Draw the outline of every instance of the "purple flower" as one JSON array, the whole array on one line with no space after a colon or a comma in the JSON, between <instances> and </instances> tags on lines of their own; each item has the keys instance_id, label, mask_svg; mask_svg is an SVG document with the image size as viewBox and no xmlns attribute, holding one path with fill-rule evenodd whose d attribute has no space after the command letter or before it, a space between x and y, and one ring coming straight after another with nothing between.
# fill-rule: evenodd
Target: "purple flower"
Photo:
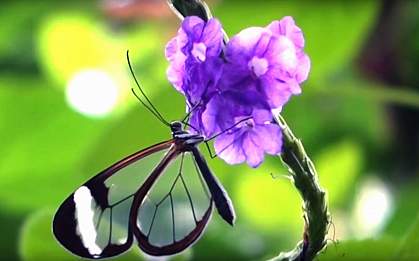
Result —
<instances>
[{"instance_id":1,"label":"purple flower","mask_svg":"<svg viewBox=\"0 0 419 261\"><path fill-rule=\"evenodd\" d=\"M274 22L266 28L256 27L247 28L232 38L230 42L227 44L226 55L227 64L225 70L224 84L223 89L233 88L245 91L252 89L257 91L263 93L271 108L274 109L280 109L289 99L292 94L299 94L301 91L299 84L307 78L308 73L310 66L310 62L307 56L303 53L304 41L300 30L289 16L279 21Z\"/></svg>"},{"instance_id":2,"label":"purple flower","mask_svg":"<svg viewBox=\"0 0 419 261\"><path fill-rule=\"evenodd\" d=\"M251 93L246 95L234 93L222 93L224 94L214 96L207 105L206 109L202 115L202 119L205 130L213 135L215 133L224 133L215 139L215 149L218 156L230 164L237 164L246 162L252 167L257 167L263 162L265 153L275 155L281 152L282 142L282 136L281 131L278 125L272 123L273 119L272 114L267 105L261 99L256 106L248 106L250 98L257 99L257 94Z\"/></svg>"},{"instance_id":3,"label":"purple flower","mask_svg":"<svg viewBox=\"0 0 419 261\"><path fill-rule=\"evenodd\" d=\"M177 36L170 41L166 48L166 56L170 63L167 73L169 81L185 96L190 117L189 124L193 127L191 131L200 133L207 138L216 137L214 145L218 156L230 164L237 164L245 162L252 167L257 167L263 162L265 153L275 155L281 152L282 144L282 135L280 127L273 122L272 112L279 113L291 96L301 93L300 84L307 79L310 68L310 60L304 52L304 38L301 30L290 16L273 22L265 28L259 27L252 27L244 30L232 38L223 51L223 31L220 23L215 18L206 22L197 17L187 17L183 22Z\"/></svg>"},{"instance_id":4,"label":"purple flower","mask_svg":"<svg viewBox=\"0 0 419 261\"><path fill-rule=\"evenodd\" d=\"M223 34L220 22L215 19L210 19L207 23L197 16L191 16L184 19L176 37L175 37L166 45L166 56L170 64L167 74L169 80L180 93L185 94L185 88L189 83L186 76L191 67L203 63L212 58L219 58L222 50Z\"/></svg>"}]
</instances>

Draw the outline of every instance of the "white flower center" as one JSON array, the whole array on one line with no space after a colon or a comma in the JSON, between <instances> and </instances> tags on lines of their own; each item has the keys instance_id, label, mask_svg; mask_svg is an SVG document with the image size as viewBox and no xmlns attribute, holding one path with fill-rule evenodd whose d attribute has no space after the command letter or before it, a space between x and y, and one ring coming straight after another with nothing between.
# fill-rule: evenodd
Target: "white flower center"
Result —
<instances>
[{"instance_id":1,"label":"white flower center","mask_svg":"<svg viewBox=\"0 0 419 261\"><path fill-rule=\"evenodd\" d=\"M253 57L251 61L248 64L249 68L256 76L257 77L263 76L268 70L268 66L269 66L268 62L265 58Z\"/></svg>"},{"instance_id":2,"label":"white flower center","mask_svg":"<svg viewBox=\"0 0 419 261\"><path fill-rule=\"evenodd\" d=\"M202 43L194 43L193 45L192 52L191 52L194 57L198 60L202 62L204 62L206 59L206 52L207 48L204 43L200 42Z\"/></svg>"}]
</instances>

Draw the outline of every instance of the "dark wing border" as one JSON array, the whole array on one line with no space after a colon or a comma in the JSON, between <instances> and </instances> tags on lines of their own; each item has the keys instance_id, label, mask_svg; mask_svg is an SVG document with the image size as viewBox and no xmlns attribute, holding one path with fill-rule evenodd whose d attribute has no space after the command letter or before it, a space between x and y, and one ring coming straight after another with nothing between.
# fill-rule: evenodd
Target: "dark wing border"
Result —
<instances>
[{"instance_id":1,"label":"dark wing border","mask_svg":"<svg viewBox=\"0 0 419 261\"><path fill-rule=\"evenodd\" d=\"M122 245L116 245L110 244L104 249L99 257L93 256L91 255L83 244L81 239L77 234L77 221L73 218L75 212L74 195L74 191L59 207L54 217L52 229L55 237L59 243L72 253L81 257L92 259L99 259L117 256L128 250L132 246L133 240L132 227L128 225L128 234L127 242ZM98 186L98 184L102 184L110 177L118 171L125 167L134 163L143 158L152 154L170 148L174 143L174 139L162 142L137 152L117 162L101 172L79 187L86 186L92 194L92 196L101 208L107 208L109 204L107 196L109 189L105 186Z\"/></svg>"}]
</instances>

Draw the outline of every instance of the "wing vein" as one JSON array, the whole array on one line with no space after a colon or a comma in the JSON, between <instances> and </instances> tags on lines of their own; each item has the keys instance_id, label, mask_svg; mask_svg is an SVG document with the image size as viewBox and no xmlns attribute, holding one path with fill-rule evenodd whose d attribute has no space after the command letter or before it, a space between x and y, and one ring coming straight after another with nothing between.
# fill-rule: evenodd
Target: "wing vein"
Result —
<instances>
[{"instance_id":1,"label":"wing vein","mask_svg":"<svg viewBox=\"0 0 419 261\"><path fill-rule=\"evenodd\" d=\"M170 191L155 205L159 206L169 197L170 197L177 182L180 176L180 174L178 174L175 179L172 185Z\"/></svg>"},{"instance_id":2,"label":"wing vein","mask_svg":"<svg viewBox=\"0 0 419 261\"><path fill-rule=\"evenodd\" d=\"M183 176L181 175L180 177L183 185L187 194L189 202L190 202L192 213L196 224L198 222L197 219L196 214L194 208L193 202L189 191L185 183Z\"/></svg>"},{"instance_id":3,"label":"wing vein","mask_svg":"<svg viewBox=\"0 0 419 261\"><path fill-rule=\"evenodd\" d=\"M153 216L150 226L149 230L147 234L147 238L149 237L154 223L158 207L156 204L155 209L153 215Z\"/></svg>"},{"instance_id":4,"label":"wing vein","mask_svg":"<svg viewBox=\"0 0 419 261\"><path fill-rule=\"evenodd\" d=\"M115 206L121 203L134 196L135 194L136 193L132 194L126 197L111 205L109 207L113 208Z\"/></svg>"},{"instance_id":5,"label":"wing vein","mask_svg":"<svg viewBox=\"0 0 419 261\"><path fill-rule=\"evenodd\" d=\"M173 198L171 194L170 195L171 210L172 218L172 227L173 239L174 244L175 242L175 222L174 211Z\"/></svg>"},{"instance_id":6,"label":"wing vein","mask_svg":"<svg viewBox=\"0 0 419 261\"><path fill-rule=\"evenodd\" d=\"M108 245L111 244L112 236L112 228L113 230L112 223L113 223L112 220L113 220L112 217L113 213L113 209L111 206L110 211L110 221L111 219L110 225L109 236L108 241Z\"/></svg>"}]
</instances>

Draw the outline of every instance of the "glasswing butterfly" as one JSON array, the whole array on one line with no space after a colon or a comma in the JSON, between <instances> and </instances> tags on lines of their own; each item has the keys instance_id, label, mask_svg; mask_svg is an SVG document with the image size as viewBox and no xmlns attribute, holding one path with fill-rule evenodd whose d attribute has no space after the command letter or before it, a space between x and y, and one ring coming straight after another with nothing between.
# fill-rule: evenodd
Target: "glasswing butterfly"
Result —
<instances>
[{"instance_id":1,"label":"glasswing butterfly","mask_svg":"<svg viewBox=\"0 0 419 261\"><path fill-rule=\"evenodd\" d=\"M204 137L184 129L188 115L183 121L167 122L149 100L140 86L134 74L127 51L127 58L130 70L139 89L146 101L144 101L133 91L137 98L154 116L171 129L172 139L165 141L132 154L109 167L92 178L80 187L64 201L55 214L53 222L53 232L56 238L67 250L80 257L95 259L114 257L128 250L135 241L144 253L153 256L173 255L181 252L197 241L205 229L210 219L214 205L221 217L232 226L235 220L235 213L230 199L225 190L211 171L197 146L206 141Z\"/></svg>"}]
</instances>

